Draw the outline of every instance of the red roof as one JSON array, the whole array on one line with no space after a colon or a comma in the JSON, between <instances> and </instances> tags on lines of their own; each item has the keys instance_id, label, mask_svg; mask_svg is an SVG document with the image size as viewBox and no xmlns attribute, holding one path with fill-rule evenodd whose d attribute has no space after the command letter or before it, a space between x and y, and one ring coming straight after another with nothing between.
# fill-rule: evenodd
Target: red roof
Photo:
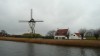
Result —
<instances>
[{"instance_id":1,"label":"red roof","mask_svg":"<svg viewBox=\"0 0 100 56\"><path fill-rule=\"evenodd\" d=\"M74 33L79 37L80 37L80 33Z\"/></svg>"},{"instance_id":2,"label":"red roof","mask_svg":"<svg viewBox=\"0 0 100 56\"><path fill-rule=\"evenodd\" d=\"M60 36L66 36L68 31L68 29L58 29L55 34L57 37L57 35Z\"/></svg>"}]
</instances>

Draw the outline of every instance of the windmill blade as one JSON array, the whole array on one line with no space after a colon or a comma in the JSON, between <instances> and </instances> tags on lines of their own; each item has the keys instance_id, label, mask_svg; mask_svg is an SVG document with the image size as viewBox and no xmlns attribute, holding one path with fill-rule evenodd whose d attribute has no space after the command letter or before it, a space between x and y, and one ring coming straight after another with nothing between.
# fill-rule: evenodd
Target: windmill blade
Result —
<instances>
[{"instance_id":1,"label":"windmill blade","mask_svg":"<svg viewBox=\"0 0 100 56\"><path fill-rule=\"evenodd\" d=\"M28 22L30 21L23 20L18 21L21 22Z\"/></svg>"},{"instance_id":2,"label":"windmill blade","mask_svg":"<svg viewBox=\"0 0 100 56\"><path fill-rule=\"evenodd\" d=\"M34 21L37 22L44 22L42 21Z\"/></svg>"}]
</instances>

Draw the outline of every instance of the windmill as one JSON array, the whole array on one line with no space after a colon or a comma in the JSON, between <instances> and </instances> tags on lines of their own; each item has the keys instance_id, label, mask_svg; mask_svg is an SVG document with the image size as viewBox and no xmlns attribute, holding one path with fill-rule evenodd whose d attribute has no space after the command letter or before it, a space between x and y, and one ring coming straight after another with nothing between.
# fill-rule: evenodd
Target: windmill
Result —
<instances>
[{"instance_id":1,"label":"windmill","mask_svg":"<svg viewBox=\"0 0 100 56\"><path fill-rule=\"evenodd\" d=\"M25 22L29 23L29 26L31 30L32 35L33 34L35 34L35 24L38 22L44 22L42 21L35 21L32 16L32 8L31 10L31 19L29 21L23 20L18 21L21 22Z\"/></svg>"}]
</instances>

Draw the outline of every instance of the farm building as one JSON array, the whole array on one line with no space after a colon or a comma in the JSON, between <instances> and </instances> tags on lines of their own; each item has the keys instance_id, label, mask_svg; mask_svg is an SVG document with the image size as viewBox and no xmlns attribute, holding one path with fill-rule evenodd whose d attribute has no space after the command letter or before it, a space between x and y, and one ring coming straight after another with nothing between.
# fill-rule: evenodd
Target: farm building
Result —
<instances>
[{"instance_id":1,"label":"farm building","mask_svg":"<svg viewBox=\"0 0 100 56\"><path fill-rule=\"evenodd\" d=\"M54 39L67 39L68 37L66 36L69 36L69 30L67 29L58 29L55 33Z\"/></svg>"},{"instance_id":2,"label":"farm building","mask_svg":"<svg viewBox=\"0 0 100 56\"><path fill-rule=\"evenodd\" d=\"M73 33L75 34L71 34L69 38L70 39L81 39L81 37L80 33Z\"/></svg>"}]
</instances>

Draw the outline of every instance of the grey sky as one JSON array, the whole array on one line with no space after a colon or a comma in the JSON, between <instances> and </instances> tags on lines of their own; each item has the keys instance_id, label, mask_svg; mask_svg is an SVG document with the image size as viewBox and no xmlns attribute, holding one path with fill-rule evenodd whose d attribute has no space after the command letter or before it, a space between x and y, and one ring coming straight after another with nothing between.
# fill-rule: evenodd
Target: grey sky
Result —
<instances>
[{"instance_id":1,"label":"grey sky","mask_svg":"<svg viewBox=\"0 0 100 56\"><path fill-rule=\"evenodd\" d=\"M0 30L4 29L5 30L9 33L12 34L22 34L26 32L29 32L30 30L28 24L29 23L20 23L17 21L22 20L29 20L30 18L30 10L32 7L33 11L33 18L36 20L42 20L45 22L41 23L36 23L36 32L44 35L45 34L50 30L56 30L58 28L69 28L71 32L78 32L78 31L80 28L95 29L100 27L100 0L0 0Z\"/></svg>"}]
</instances>

